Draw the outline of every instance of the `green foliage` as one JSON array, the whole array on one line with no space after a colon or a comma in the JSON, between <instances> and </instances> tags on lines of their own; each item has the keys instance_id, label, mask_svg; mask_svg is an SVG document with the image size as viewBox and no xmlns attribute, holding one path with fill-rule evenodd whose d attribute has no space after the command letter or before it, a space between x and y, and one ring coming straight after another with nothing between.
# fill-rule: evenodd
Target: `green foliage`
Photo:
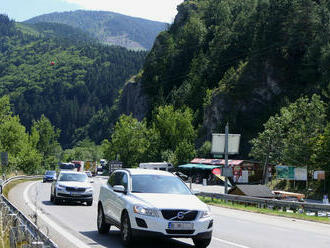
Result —
<instances>
[{"instance_id":1,"label":"green foliage","mask_svg":"<svg viewBox=\"0 0 330 248\"><path fill-rule=\"evenodd\" d=\"M300 98L295 102L291 104L287 107L283 107L280 112L280 115L276 115L272 117L265 123L263 132L259 133L258 137L251 141L252 147L251 153L250 155L262 162L269 153L270 163L281 164L289 164L305 166L311 163L311 159L314 155L313 141L321 135L325 127L325 104L321 101L319 96L313 95L311 99L304 97Z\"/></svg>"},{"instance_id":2,"label":"green foliage","mask_svg":"<svg viewBox=\"0 0 330 248\"><path fill-rule=\"evenodd\" d=\"M120 160L122 161L125 167L134 167L138 166L138 164L146 159L146 155L149 148L150 147L149 134L145 121L140 122L136 119L131 116L122 115L116 124L112 135L110 144L106 153L106 158L110 160L115 160L118 154Z\"/></svg>"},{"instance_id":3,"label":"green foliage","mask_svg":"<svg viewBox=\"0 0 330 248\"><path fill-rule=\"evenodd\" d=\"M192 109L194 118L193 123L195 127L201 127L204 120L216 117L220 119L218 125L222 129L223 123L230 122L231 130L242 134L242 156L247 156L250 149L249 140L262 130L262 125L282 107L286 106L287 100L293 102L302 96L310 97L314 94L328 94L330 57L329 49L330 35L330 7L328 1L272 0L202 0L198 1L190 0L178 5L178 14L174 23L157 37L155 44L147 58L143 69L142 84L151 101L152 106L156 107L171 104L178 108L186 106ZM199 139L206 140L205 136Z\"/></svg>"},{"instance_id":4,"label":"green foliage","mask_svg":"<svg viewBox=\"0 0 330 248\"><path fill-rule=\"evenodd\" d=\"M29 137L29 135L26 131L25 127L21 124L18 116L13 116L10 107L9 99L6 95L5 97L0 98L0 150L8 153L9 163L8 167L5 167L3 172L9 172L15 169L19 169L27 173L33 173L40 169L41 161L42 158L40 153L39 153L31 140L36 140Z\"/></svg>"},{"instance_id":5,"label":"green foliage","mask_svg":"<svg viewBox=\"0 0 330 248\"><path fill-rule=\"evenodd\" d=\"M208 158L212 157L211 154L212 143L209 141L205 141L201 147L197 150L197 156L200 158Z\"/></svg>"},{"instance_id":6,"label":"green foliage","mask_svg":"<svg viewBox=\"0 0 330 248\"><path fill-rule=\"evenodd\" d=\"M99 161L102 157L103 159L103 149L101 145L97 145L92 141L88 139L84 139L86 140L79 141L72 149L66 149L62 154L62 158L61 156L62 161L64 161L69 162L73 160L90 161Z\"/></svg>"},{"instance_id":7,"label":"green foliage","mask_svg":"<svg viewBox=\"0 0 330 248\"><path fill-rule=\"evenodd\" d=\"M0 37L0 96L9 95L14 106L14 113L19 115L23 125L30 130L33 120L39 119L44 113L55 127L62 130L59 140L63 147L69 147L75 142L91 137L97 143L109 136L111 127L117 118L116 112L110 112L118 96L118 92L129 78L140 70L146 53L130 51L123 48L106 46L89 42L87 39L77 42L84 34L65 25L39 23L35 25L29 24L28 28L38 32L38 36L24 29L24 33L20 31L25 26L21 24L16 27L14 22L9 20L6 16L0 15L2 35ZM104 123L104 127L98 127L99 123ZM74 136L76 129L79 135ZM73 39L70 35L74 35L77 39ZM104 117L106 122L101 122Z\"/></svg>"},{"instance_id":8,"label":"green foliage","mask_svg":"<svg viewBox=\"0 0 330 248\"><path fill-rule=\"evenodd\" d=\"M173 106L170 105L162 107L159 107L154 115L153 123L153 127L159 132L160 136L160 150L170 150L175 151L180 142L185 141L190 144L194 144L194 141L196 137L196 132L192 124L193 117L192 112L189 108L183 108L176 111Z\"/></svg>"},{"instance_id":9,"label":"green foliage","mask_svg":"<svg viewBox=\"0 0 330 248\"><path fill-rule=\"evenodd\" d=\"M48 118L42 115L39 121L33 121L33 124L31 128L31 140L37 149L43 156L44 161L43 162L43 167L46 169L55 168L59 157L59 153L61 150L60 144L58 143L58 139L60 135L60 130L56 129L51 123Z\"/></svg>"}]
</instances>

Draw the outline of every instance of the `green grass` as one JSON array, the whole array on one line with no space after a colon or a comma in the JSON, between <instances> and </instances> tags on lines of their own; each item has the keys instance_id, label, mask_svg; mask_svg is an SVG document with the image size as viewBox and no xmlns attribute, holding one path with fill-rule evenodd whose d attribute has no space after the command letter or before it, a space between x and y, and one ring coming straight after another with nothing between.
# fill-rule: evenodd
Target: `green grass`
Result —
<instances>
[{"instance_id":1,"label":"green grass","mask_svg":"<svg viewBox=\"0 0 330 248\"><path fill-rule=\"evenodd\" d=\"M263 214L278 216L287 217L291 218L304 220L318 222L329 224L330 224L330 218L328 217L308 216L304 214L284 212L279 210L274 210L266 208L260 208L253 206L240 204L236 203L226 202L225 200L217 199L212 198L208 197L199 196L199 200L200 199L207 204L217 206L228 208L241 210L245 211L258 213Z\"/></svg>"}]
</instances>

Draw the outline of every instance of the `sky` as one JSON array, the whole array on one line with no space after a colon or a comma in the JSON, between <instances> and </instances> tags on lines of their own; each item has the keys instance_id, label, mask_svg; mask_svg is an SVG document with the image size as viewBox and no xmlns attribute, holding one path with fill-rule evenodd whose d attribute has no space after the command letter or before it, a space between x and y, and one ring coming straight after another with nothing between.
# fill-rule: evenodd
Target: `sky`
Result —
<instances>
[{"instance_id":1,"label":"sky","mask_svg":"<svg viewBox=\"0 0 330 248\"><path fill-rule=\"evenodd\" d=\"M7 14L12 19L16 21L23 21L36 16L53 12L60 12L80 9L91 10L99 10L110 11L135 17L140 17L146 19L170 23L173 22L174 18L177 13L176 6L183 2L185 0L0 0L0 14Z\"/></svg>"}]
</instances>

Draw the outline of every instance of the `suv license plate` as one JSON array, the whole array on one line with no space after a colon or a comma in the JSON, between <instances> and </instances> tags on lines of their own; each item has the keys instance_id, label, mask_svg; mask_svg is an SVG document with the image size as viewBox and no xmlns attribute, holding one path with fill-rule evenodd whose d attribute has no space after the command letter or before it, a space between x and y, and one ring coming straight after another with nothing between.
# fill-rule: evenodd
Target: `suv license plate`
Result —
<instances>
[{"instance_id":1,"label":"suv license plate","mask_svg":"<svg viewBox=\"0 0 330 248\"><path fill-rule=\"evenodd\" d=\"M193 223L179 222L169 222L168 224L168 228L172 230L192 230L194 226L194 224Z\"/></svg>"}]
</instances>

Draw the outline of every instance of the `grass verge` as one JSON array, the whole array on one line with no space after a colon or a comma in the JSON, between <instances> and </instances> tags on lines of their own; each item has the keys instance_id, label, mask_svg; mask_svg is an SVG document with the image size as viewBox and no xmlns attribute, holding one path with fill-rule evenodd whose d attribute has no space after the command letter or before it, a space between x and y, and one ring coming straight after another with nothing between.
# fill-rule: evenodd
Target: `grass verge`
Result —
<instances>
[{"instance_id":1,"label":"grass verge","mask_svg":"<svg viewBox=\"0 0 330 248\"><path fill-rule=\"evenodd\" d=\"M254 206L252 206L228 202L224 200L218 199L216 199L209 197L198 196L198 198L207 204L222 207L240 210L251 212L276 216L288 217L291 218L304 220L318 222L328 224L330 224L330 219L329 217L309 216L304 214L296 213L285 212L278 210L274 210L266 208L258 208Z\"/></svg>"}]
</instances>

